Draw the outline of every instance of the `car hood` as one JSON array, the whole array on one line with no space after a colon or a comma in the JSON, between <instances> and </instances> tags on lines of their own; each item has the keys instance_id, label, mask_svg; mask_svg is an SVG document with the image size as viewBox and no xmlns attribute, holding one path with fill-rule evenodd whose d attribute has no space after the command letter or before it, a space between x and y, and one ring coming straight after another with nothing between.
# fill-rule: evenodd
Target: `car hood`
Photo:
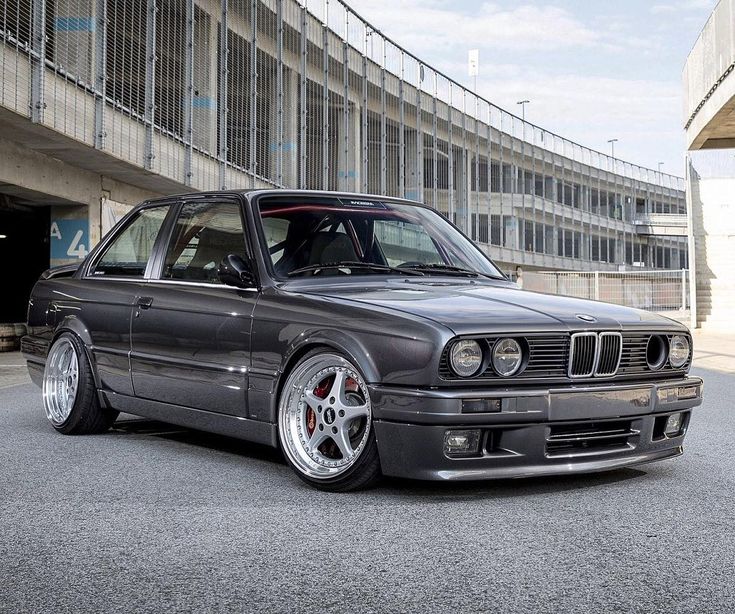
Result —
<instances>
[{"instance_id":1,"label":"car hood","mask_svg":"<svg viewBox=\"0 0 735 614\"><path fill-rule=\"evenodd\" d=\"M376 283L361 284L351 283L326 285L303 291L327 297L395 310L429 319L444 325L458 335L475 333L543 331L550 330L597 330L646 329L686 330L683 325L654 313L607 303L525 291L508 282L457 280L446 281L435 279L391 279ZM590 315L595 321L585 321Z\"/></svg>"}]
</instances>

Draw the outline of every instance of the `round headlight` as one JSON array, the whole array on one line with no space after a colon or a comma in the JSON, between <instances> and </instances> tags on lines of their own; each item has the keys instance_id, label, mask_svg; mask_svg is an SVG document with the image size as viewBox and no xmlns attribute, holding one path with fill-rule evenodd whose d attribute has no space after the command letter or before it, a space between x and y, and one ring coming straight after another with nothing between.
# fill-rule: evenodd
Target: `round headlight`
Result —
<instances>
[{"instance_id":1,"label":"round headlight","mask_svg":"<svg viewBox=\"0 0 735 614\"><path fill-rule=\"evenodd\" d=\"M509 338L498 340L493 349L492 356L492 361L493 367L498 374L504 377L508 377L518 372L522 364L523 358L523 352L520 344L515 339Z\"/></svg>"},{"instance_id":2,"label":"round headlight","mask_svg":"<svg viewBox=\"0 0 735 614\"><path fill-rule=\"evenodd\" d=\"M670 346L669 359L671 366L675 368L680 368L685 365L689 358L690 352L690 344L688 338L682 335L675 335L671 337L669 345Z\"/></svg>"},{"instance_id":3,"label":"round headlight","mask_svg":"<svg viewBox=\"0 0 735 614\"><path fill-rule=\"evenodd\" d=\"M450 364L454 372L461 377L469 377L475 375L481 367L483 360L482 350L478 342L471 340L460 340L453 344L450 353Z\"/></svg>"}]
</instances>

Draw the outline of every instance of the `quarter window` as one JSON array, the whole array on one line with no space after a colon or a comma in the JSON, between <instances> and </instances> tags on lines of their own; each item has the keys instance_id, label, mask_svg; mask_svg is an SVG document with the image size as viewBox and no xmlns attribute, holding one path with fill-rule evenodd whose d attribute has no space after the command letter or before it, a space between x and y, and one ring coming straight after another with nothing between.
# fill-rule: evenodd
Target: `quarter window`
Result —
<instances>
[{"instance_id":1,"label":"quarter window","mask_svg":"<svg viewBox=\"0 0 735 614\"><path fill-rule=\"evenodd\" d=\"M232 202L212 202L210 203L185 203L181 208L166 255L163 278L166 279L219 284L218 269L221 262L227 255L234 254L246 258L246 247L239 204Z\"/></svg>"},{"instance_id":2,"label":"quarter window","mask_svg":"<svg viewBox=\"0 0 735 614\"><path fill-rule=\"evenodd\" d=\"M138 214L110 244L103 253L91 273L96 276L136 278L143 278L156 239L170 206L160 206L142 209Z\"/></svg>"}]
</instances>

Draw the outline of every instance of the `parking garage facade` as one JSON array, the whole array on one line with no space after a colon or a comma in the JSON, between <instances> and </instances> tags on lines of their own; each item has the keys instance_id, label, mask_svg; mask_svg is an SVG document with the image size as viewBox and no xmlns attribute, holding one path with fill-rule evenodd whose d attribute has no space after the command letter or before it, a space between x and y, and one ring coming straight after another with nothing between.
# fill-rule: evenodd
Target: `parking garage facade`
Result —
<instances>
[{"instance_id":1,"label":"parking garage facade","mask_svg":"<svg viewBox=\"0 0 735 614\"><path fill-rule=\"evenodd\" d=\"M0 249L17 254L37 250L43 255L20 272L26 286L42 267L79 260L130 206L149 196L194 190L275 187L356 191L418 200L436 208L459 226L508 272L516 266L549 270L616 270L630 268L687 268L685 181L593 151L513 116L412 56L339 1L253 0L0 0L0 146L8 153L0 163L0 230ZM0 321L24 318L0 313Z\"/></svg>"}]
</instances>

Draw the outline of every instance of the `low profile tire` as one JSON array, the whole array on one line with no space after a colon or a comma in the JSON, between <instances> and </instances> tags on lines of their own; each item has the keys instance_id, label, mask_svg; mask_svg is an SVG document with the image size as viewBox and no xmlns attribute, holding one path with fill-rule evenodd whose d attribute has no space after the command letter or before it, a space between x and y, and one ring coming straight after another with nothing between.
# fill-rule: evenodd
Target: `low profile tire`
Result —
<instances>
[{"instance_id":1,"label":"low profile tire","mask_svg":"<svg viewBox=\"0 0 735 614\"><path fill-rule=\"evenodd\" d=\"M66 434L89 434L102 433L108 430L118 416L118 412L102 408L99 403L90 364L81 341L72 333L64 333L58 337L51 347L46 362L42 386L44 407L48 420L57 431Z\"/></svg>"},{"instance_id":2,"label":"low profile tire","mask_svg":"<svg viewBox=\"0 0 735 614\"><path fill-rule=\"evenodd\" d=\"M287 462L303 481L321 490L343 492L367 488L375 483L381 476L378 451L372 424L372 411L368 389L363 376L353 364L342 355L326 350L314 350L303 357L290 373L282 390L279 401L279 441Z\"/></svg>"}]
</instances>

